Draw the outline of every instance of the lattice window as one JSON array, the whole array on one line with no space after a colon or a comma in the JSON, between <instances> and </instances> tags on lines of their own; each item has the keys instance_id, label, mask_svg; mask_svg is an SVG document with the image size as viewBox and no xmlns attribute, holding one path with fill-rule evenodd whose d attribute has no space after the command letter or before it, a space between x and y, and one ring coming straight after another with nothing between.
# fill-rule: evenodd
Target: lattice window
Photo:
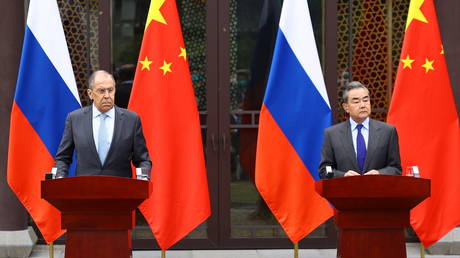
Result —
<instances>
[{"instance_id":1,"label":"lattice window","mask_svg":"<svg viewBox=\"0 0 460 258\"><path fill-rule=\"evenodd\" d=\"M64 27L64 32L66 37L73 69L81 101L83 106L89 105L90 101L86 93L87 85L87 79L91 71L99 69L99 45L98 41L99 37L98 23L99 11L99 0L78 0L70 1L58 0L61 17Z\"/></svg>"},{"instance_id":2,"label":"lattice window","mask_svg":"<svg viewBox=\"0 0 460 258\"><path fill-rule=\"evenodd\" d=\"M393 84L398 65L404 31L405 22L410 1L398 0L338 0L338 27L337 34L338 56L337 60L338 64L337 74L338 78L338 96L340 105L342 91L345 85L351 80L357 80L362 82L370 89L373 112L372 117L381 121L385 121L390 101ZM343 121L347 117L339 105L336 110L339 114L339 119Z\"/></svg>"}]
</instances>

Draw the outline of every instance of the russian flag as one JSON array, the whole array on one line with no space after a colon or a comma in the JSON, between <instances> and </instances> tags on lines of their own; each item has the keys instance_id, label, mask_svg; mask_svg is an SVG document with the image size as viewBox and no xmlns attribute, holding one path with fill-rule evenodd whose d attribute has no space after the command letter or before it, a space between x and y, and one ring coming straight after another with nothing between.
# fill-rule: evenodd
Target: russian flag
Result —
<instances>
[{"instance_id":1,"label":"russian flag","mask_svg":"<svg viewBox=\"0 0 460 258\"><path fill-rule=\"evenodd\" d=\"M31 216L40 230L44 238L48 243L52 242L65 232L60 227L60 212L40 197L40 181L44 179L45 173L53 167L55 157L62 135L67 114L81 106L58 8L56 0L31 0L30 4L16 89L11 116L8 161L8 183Z\"/></svg>"},{"instance_id":2,"label":"russian flag","mask_svg":"<svg viewBox=\"0 0 460 258\"><path fill-rule=\"evenodd\" d=\"M283 4L273 58L266 92L260 115L258 141L256 159L256 185L260 193L292 242L296 243L333 215L333 210L326 200L319 196L315 190L315 181L319 179L318 169L324 129L331 125L331 110L324 82L314 37L307 1L303 0L285 0Z\"/></svg>"}]
</instances>

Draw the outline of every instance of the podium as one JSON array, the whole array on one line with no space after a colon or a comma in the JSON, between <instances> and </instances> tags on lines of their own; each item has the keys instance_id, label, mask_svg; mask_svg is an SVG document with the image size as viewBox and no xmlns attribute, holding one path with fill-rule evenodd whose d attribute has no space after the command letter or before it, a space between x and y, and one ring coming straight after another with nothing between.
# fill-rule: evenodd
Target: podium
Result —
<instances>
[{"instance_id":1,"label":"podium","mask_svg":"<svg viewBox=\"0 0 460 258\"><path fill-rule=\"evenodd\" d=\"M406 253L404 229L410 226L410 210L425 199L430 196L430 180L412 177L388 175L365 175L321 180L316 182L316 191L333 205L335 209L334 221L339 231L339 239L337 257L346 258L399 258L406 257Z\"/></svg>"},{"instance_id":2,"label":"podium","mask_svg":"<svg viewBox=\"0 0 460 258\"><path fill-rule=\"evenodd\" d=\"M133 228L133 212L151 193L149 181L138 180L129 178L106 176L78 176L58 179L41 181L41 197L61 211L61 227L67 230L67 235L65 253L65 258L89 258L93 257L104 258L126 258L130 257L129 243L130 239L129 230Z\"/></svg>"}]
</instances>

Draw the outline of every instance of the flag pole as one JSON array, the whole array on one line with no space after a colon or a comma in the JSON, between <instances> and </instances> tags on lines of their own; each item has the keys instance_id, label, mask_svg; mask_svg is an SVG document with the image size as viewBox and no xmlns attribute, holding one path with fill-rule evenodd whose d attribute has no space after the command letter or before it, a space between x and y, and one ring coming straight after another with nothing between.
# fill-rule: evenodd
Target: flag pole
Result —
<instances>
[{"instance_id":1,"label":"flag pole","mask_svg":"<svg viewBox=\"0 0 460 258\"><path fill-rule=\"evenodd\" d=\"M298 258L298 242L297 242L295 243L294 244L294 258Z\"/></svg>"},{"instance_id":2,"label":"flag pole","mask_svg":"<svg viewBox=\"0 0 460 258\"><path fill-rule=\"evenodd\" d=\"M54 258L54 242L51 242L49 245L49 256L50 258Z\"/></svg>"},{"instance_id":3,"label":"flag pole","mask_svg":"<svg viewBox=\"0 0 460 258\"><path fill-rule=\"evenodd\" d=\"M422 243L420 243L420 256L421 258L425 258L425 252L424 247Z\"/></svg>"},{"instance_id":4,"label":"flag pole","mask_svg":"<svg viewBox=\"0 0 460 258\"><path fill-rule=\"evenodd\" d=\"M161 258L166 258L166 255L165 250L162 250L161 253Z\"/></svg>"}]
</instances>

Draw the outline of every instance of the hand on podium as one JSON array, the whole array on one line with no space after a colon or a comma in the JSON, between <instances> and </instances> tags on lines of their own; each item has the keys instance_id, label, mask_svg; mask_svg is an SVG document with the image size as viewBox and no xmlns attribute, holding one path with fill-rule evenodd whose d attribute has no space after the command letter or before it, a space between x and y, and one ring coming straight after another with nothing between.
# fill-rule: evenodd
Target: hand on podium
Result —
<instances>
[{"instance_id":1,"label":"hand on podium","mask_svg":"<svg viewBox=\"0 0 460 258\"><path fill-rule=\"evenodd\" d=\"M357 172L352 170L348 170L344 175L345 177L352 176L360 176L361 174ZM367 172L362 175L378 175L380 174L378 170L371 170Z\"/></svg>"},{"instance_id":2,"label":"hand on podium","mask_svg":"<svg viewBox=\"0 0 460 258\"><path fill-rule=\"evenodd\" d=\"M357 172L352 170L348 170L344 175L344 177L353 176L359 176L361 175Z\"/></svg>"},{"instance_id":3,"label":"hand on podium","mask_svg":"<svg viewBox=\"0 0 460 258\"><path fill-rule=\"evenodd\" d=\"M366 175L376 175L380 174L378 170L371 170L365 173L363 174Z\"/></svg>"}]
</instances>

